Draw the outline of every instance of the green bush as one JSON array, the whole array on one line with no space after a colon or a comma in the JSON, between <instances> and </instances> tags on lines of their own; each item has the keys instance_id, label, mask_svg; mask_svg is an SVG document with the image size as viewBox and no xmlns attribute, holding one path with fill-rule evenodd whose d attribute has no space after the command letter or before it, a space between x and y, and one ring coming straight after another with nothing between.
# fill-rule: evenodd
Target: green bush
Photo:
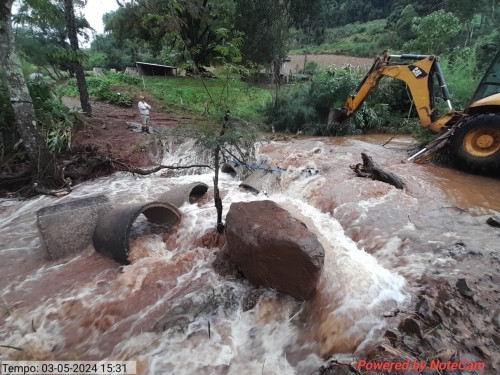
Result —
<instances>
[{"instance_id":1,"label":"green bush","mask_svg":"<svg viewBox=\"0 0 500 375\"><path fill-rule=\"evenodd\" d=\"M107 63L107 56L105 53L99 52L90 51L86 51L87 55L88 58L83 61L83 65L85 70L87 70L92 71L93 67L101 68L105 68Z\"/></svg>"},{"instance_id":2,"label":"green bush","mask_svg":"<svg viewBox=\"0 0 500 375\"><path fill-rule=\"evenodd\" d=\"M50 150L57 153L71 148L71 136L74 125L82 121L82 114L78 111L74 109L70 109L64 105L61 99L61 95L56 95L50 90L49 86L42 81L37 80L27 82L28 86L33 102L38 119L42 126L42 131L45 137L46 142Z\"/></svg>"},{"instance_id":3,"label":"green bush","mask_svg":"<svg viewBox=\"0 0 500 375\"><path fill-rule=\"evenodd\" d=\"M38 72L37 71L37 67L31 63L23 62L21 66L22 72L24 77L28 77L30 74Z\"/></svg>"},{"instance_id":4,"label":"green bush","mask_svg":"<svg viewBox=\"0 0 500 375\"><path fill-rule=\"evenodd\" d=\"M114 83L118 84L122 83L134 86L138 86L142 85L142 81L140 77L132 76L127 74L119 73L113 73L109 72L111 73L107 73L107 76L113 84Z\"/></svg>"},{"instance_id":5,"label":"green bush","mask_svg":"<svg viewBox=\"0 0 500 375\"><path fill-rule=\"evenodd\" d=\"M314 54L327 53L337 53L358 56L371 57L379 55L387 46L382 40L391 38L385 37L391 33L385 29L387 22L386 20L375 20L365 23L358 22L326 30L325 41L320 45L306 47L309 52ZM297 48L300 46L294 46L292 49L293 53L304 53L305 48Z\"/></svg>"},{"instance_id":6,"label":"green bush","mask_svg":"<svg viewBox=\"0 0 500 375\"><path fill-rule=\"evenodd\" d=\"M112 79L95 77L87 77L86 81L89 94L93 99L105 101L109 103L124 107L132 107L135 98L130 94L126 92L114 92L112 89L113 84ZM71 96L77 96L79 95L77 87L76 79L70 79L62 90L63 90L64 95Z\"/></svg>"},{"instance_id":7,"label":"green bush","mask_svg":"<svg viewBox=\"0 0 500 375\"><path fill-rule=\"evenodd\" d=\"M374 90L366 102L351 118L341 125L331 127L327 126L328 115L331 108L343 108L348 97L354 93L362 78L362 72L354 69L323 72L315 76L311 82L297 87L281 97L278 108L275 107L274 102L269 102L263 111L268 125L278 131L293 132L301 131L306 134L315 135L348 135L359 134L363 132L408 132L406 117L410 106L408 96L404 93L405 85L393 80L382 81L378 89Z\"/></svg>"},{"instance_id":8,"label":"green bush","mask_svg":"<svg viewBox=\"0 0 500 375\"><path fill-rule=\"evenodd\" d=\"M309 61L308 63L307 61L305 68L304 73L307 74L313 75L317 73L320 69L319 63L318 63L315 61Z\"/></svg>"},{"instance_id":9,"label":"green bush","mask_svg":"<svg viewBox=\"0 0 500 375\"><path fill-rule=\"evenodd\" d=\"M481 76L477 70L478 63L476 57L476 51L472 48L461 48L454 51L448 58L444 59L441 64L446 81L452 98L452 102L455 107L459 109L464 109L468 104L480 80Z\"/></svg>"}]
</instances>

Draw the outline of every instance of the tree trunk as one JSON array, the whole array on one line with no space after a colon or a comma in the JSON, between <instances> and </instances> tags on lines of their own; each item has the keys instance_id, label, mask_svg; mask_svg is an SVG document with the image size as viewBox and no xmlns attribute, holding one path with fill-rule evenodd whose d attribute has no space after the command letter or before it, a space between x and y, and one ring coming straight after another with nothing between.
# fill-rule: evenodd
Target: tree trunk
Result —
<instances>
[{"instance_id":1,"label":"tree trunk","mask_svg":"<svg viewBox=\"0 0 500 375\"><path fill-rule=\"evenodd\" d=\"M83 68L78 58L77 53L79 50L78 38L74 8L73 0L64 0L64 3L66 19L67 32L71 47L75 55L73 57L72 66L76 77L78 90L79 90L81 106L83 111L86 116L91 117L92 111Z\"/></svg>"},{"instance_id":2,"label":"tree trunk","mask_svg":"<svg viewBox=\"0 0 500 375\"><path fill-rule=\"evenodd\" d=\"M20 60L15 52L11 36L11 13L13 0L8 0L0 9L0 69L5 67L5 79L10 98L10 102L15 114L15 125L17 130L23 141L23 145L27 152L31 163L32 173L34 181L42 181L47 184L47 177L51 178L59 175L54 159L46 145L45 141L39 129L33 104L22 72Z\"/></svg>"},{"instance_id":3,"label":"tree trunk","mask_svg":"<svg viewBox=\"0 0 500 375\"><path fill-rule=\"evenodd\" d=\"M281 61L279 60L274 60L273 63L273 68L275 88L275 101L274 105L276 109L278 109L280 105L279 104L280 88L281 84Z\"/></svg>"},{"instance_id":4,"label":"tree trunk","mask_svg":"<svg viewBox=\"0 0 500 375\"><path fill-rule=\"evenodd\" d=\"M225 227L222 222L222 215L223 209L222 200L220 196L220 193L218 185L219 171L219 166L220 146L216 146L214 153L214 165L215 169L214 186L214 202L216 209L217 215L217 219L216 228L218 233L222 234Z\"/></svg>"},{"instance_id":5,"label":"tree trunk","mask_svg":"<svg viewBox=\"0 0 500 375\"><path fill-rule=\"evenodd\" d=\"M219 160L221 149L221 145L219 144L215 147L214 154L214 165L215 169L214 186L214 201L217 213L217 221L216 228L218 233L221 234L224 232L225 228L224 224L222 223L222 219L223 207L219 189L218 185L219 179L219 168L220 164ZM222 138L224 136L225 132L229 119L229 111L226 111L223 121L221 129L218 135Z\"/></svg>"}]
</instances>

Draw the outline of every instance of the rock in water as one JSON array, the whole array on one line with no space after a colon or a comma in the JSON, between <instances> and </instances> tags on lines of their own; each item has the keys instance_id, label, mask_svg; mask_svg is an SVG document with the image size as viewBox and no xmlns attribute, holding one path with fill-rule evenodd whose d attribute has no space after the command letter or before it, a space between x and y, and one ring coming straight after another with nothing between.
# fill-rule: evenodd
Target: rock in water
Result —
<instances>
[{"instance_id":1,"label":"rock in water","mask_svg":"<svg viewBox=\"0 0 500 375\"><path fill-rule=\"evenodd\" d=\"M496 227L500 228L500 214L496 215L495 215L488 218L487 223L488 224L494 227Z\"/></svg>"},{"instance_id":2,"label":"rock in water","mask_svg":"<svg viewBox=\"0 0 500 375\"><path fill-rule=\"evenodd\" d=\"M227 244L226 253L235 267L241 271L247 279L255 285L275 288L279 292L286 293L299 300L305 300L313 298L324 262L324 250L314 233L309 231L304 223L294 218L285 210L271 200L260 201L232 203L226 218L226 228Z\"/></svg>"}]
</instances>

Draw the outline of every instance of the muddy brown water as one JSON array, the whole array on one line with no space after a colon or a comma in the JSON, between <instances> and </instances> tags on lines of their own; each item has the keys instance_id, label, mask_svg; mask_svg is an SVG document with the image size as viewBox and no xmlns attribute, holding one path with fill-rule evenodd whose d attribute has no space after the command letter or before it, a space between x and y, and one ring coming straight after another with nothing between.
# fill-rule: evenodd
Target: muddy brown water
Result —
<instances>
[{"instance_id":1,"label":"muddy brown water","mask_svg":"<svg viewBox=\"0 0 500 375\"><path fill-rule=\"evenodd\" d=\"M212 200L195 205L181 206L184 216L180 226L168 240L154 233L134 240L131 246L137 256L133 264L123 267L100 255L90 248L72 257L56 261L46 261L36 226L36 210L49 205L101 193L107 194L115 204L153 200L174 185L197 181L212 184L213 174L202 171L181 176L133 176L120 173L76 186L71 195L60 199L43 196L26 201L0 200L0 284L2 288L0 327L0 344L23 349L0 348L0 359L115 360L136 360L140 374L308 374L317 370L331 354L355 355L359 359L367 355L386 330L397 326L399 319L383 317L388 310L408 310L421 290L447 284L454 285L459 278L465 278L484 307L474 318L486 327L477 331L469 319L456 323L477 334L465 338L472 345L492 346L492 322L499 305L500 230L486 225L487 218L500 211L500 180L475 176L437 166L406 163L407 151L413 142L410 138L398 137L385 146L380 146L391 136L378 135L342 138L305 138L282 142L262 142L259 158L270 160L270 166L283 168L279 190L255 194L238 189L239 181L226 174L220 178L225 216L232 202L272 199L302 220L319 238L325 249L325 265L315 298L303 304L268 290L254 309L242 311L243 296L253 287L245 281L220 277L210 266L217 250L199 247L199 238L214 227L216 218ZM400 176L407 184L403 191L384 183L356 177L348 166L361 162L360 152L368 153L377 163ZM202 156L189 141L168 146L161 163L190 164ZM158 321L171 322L162 328L158 330ZM499 363L494 350L489 361Z\"/></svg>"}]
</instances>

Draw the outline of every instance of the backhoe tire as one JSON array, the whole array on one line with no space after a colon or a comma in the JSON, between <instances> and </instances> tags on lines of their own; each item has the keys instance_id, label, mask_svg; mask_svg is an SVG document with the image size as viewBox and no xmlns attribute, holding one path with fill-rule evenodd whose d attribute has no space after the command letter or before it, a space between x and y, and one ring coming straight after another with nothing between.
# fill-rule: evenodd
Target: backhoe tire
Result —
<instances>
[{"instance_id":1,"label":"backhoe tire","mask_svg":"<svg viewBox=\"0 0 500 375\"><path fill-rule=\"evenodd\" d=\"M484 174L490 174L500 176L500 114L494 113L475 115L467 120L457 129L452 137L450 146L451 156L456 166L467 171Z\"/></svg>"}]
</instances>

